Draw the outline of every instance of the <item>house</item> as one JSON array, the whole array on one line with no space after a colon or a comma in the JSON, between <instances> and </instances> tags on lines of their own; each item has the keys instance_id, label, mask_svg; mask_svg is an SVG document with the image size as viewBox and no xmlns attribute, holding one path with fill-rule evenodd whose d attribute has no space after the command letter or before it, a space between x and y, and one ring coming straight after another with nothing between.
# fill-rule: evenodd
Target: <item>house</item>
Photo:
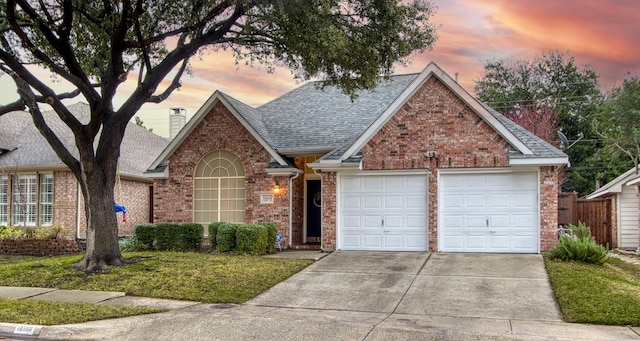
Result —
<instances>
[{"instance_id":1,"label":"house","mask_svg":"<svg viewBox=\"0 0 640 341\"><path fill-rule=\"evenodd\" d=\"M249 223L263 221L275 222L288 247L358 250L536 253L552 248L557 241L557 216L558 170L568 162L566 155L478 101L435 64L431 63L420 74L398 75L380 83L375 90L361 92L354 101L334 87L319 90L318 83L308 83L255 109L219 91L213 94L151 165L146 175L154 180L154 221L174 223L193 221L205 224L216 221Z\"/></svg>"},{"instance_id":2,"label":"house","mask_svg":"<svg viewBox=\"0 0 640 341\"><path fill-rule=\"evenodd\" d=\"M61 224L65 229L65 235L70 238L84 239L86 235L86 223L84 213L82 195L75 177L57 156L53 150L35 127L29 112L17 111L0 116L0 226L45 226L53 224ZM114 193L117 203L127 209L126 223L119 219L119 234L123 236L132 235L134 224L151 221L151 187L154 183L142 175L148 165L155 159L168 143L168 141L130 122L127 127L121 147L121 154L119 162L119 176ZM60 136L63 143L72 151L76 150L72 133L53 111L48 111L43 114L50 127ZM78 103L67 107L79 120L88 122L90 111L88 104Z\"/></svg>"},{"instance_id":3,"label":"house","mask_svg":"<svg viewBox=\"0 0 640 341\"><path fill-rule=\"evenodd\" d=\"M611 229L612 243L613 247L636 250L640 248L640 201L639 197L640 189L640 175L635 167L634 167L587 196L586 199L607 198L611 200L612 214L612 218L613 222L609 225Z\"/></svg>"}]
</instances>

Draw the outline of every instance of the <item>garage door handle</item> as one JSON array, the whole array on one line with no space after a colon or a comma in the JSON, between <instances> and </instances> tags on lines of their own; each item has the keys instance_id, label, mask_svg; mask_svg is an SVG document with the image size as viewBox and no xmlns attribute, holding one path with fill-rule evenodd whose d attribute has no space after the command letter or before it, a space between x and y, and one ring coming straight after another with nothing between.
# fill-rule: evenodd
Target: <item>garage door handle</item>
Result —
<instances>
[{"instance_id":1,"label":"garage door handle","mask_svg":"<svg viewBox=\"0 0 640 341\"><path fill-rule=\"evenodd\" d=\"M381 223L382 225L380 226L384 226L384 219L382 219Z\"/></svg>"}]
</instances>

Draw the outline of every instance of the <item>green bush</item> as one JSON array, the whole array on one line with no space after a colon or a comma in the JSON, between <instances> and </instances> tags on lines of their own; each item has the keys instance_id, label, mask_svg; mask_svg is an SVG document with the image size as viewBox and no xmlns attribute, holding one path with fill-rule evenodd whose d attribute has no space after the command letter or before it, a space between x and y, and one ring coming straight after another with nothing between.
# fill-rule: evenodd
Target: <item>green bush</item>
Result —
<instances>
[{"instance_id":1,"label":"green bush","mask_svg":"<svg viewBox=\"0 0 640 341\"><path fill-rule=\"evenodd\" d=\"M202 225L198 223L182 223L178 225L180 231L178 241L178 249L186 251L200 251L202 247L203 232L204 230Z\"/></svg>"},{"instance_id":2,"label":"green bush","mask_svg":"<svg viewBox=\"0 0 640 341\"><path fill-rule=\"evenodd\" d=\"M564 234L561 235L558 243L555 248L547 252L547 257L569 261L575 261L596 264L604 264L608 259L608 250L603 246L597 244L591 235L590 230L584 223L580 222L577 226L573 225L568 226L572 231L572 235Z\"/></svg>"},{"instance_id":3,"label":"green bush","mask_svg":"<svg viewBox=\"0 0 640 341\"><path fill-rule=\"evenodd\" d=\"M278 232L276 224L272 222L261 222L257 224L259 224L263 225L267 228L268 234L268 248L266 252L271 253L275 252L275 246L276 236Z\"/></svg>"},{"instance_id":4,"label":"green bush","mask_svg":"<svg viewBox=\"0 0 640 341\"><path fill-rule=\"evenodd\" d=\"M209 239L211 250L216 250L217 246L216 240L217 232L220 226L221 226L227 223L224 222L213 222L208 225L208 231Z\"/></svg>"},{"instance_id":5,"label":"green bush","mask_svg":"<svg viewBox=\"0 0 640 341\"><path fill-rule=\"evenodd\" d=\"M217 250L220 252L228 252L234 250L236 247L236 232L238 225L229 223L224 223L219 225L217 230L216 239Z\"/></svg>"},{"instance_id":6,"label":"green bush","mask_svg":"<svg viewBox=\"0 0 640 341\"><path fill-rule=\"evenodd\" d=\"M134 236L140 243L148 248L152 249L155 247L154 242L156 239L156 225L151 223L145 223L141 224L137 224L134 228Z\"/></svg>"},{"instance_id":7,"label":"green bush","mask_svg":"<svg viewBox=\"0 0 640 341\"><path fill-rule=\"evenodd\" d=\"M262 224L255 224L251 225L244 225L238 226L236 234L236 241L237 243L236 252L241 253L253 254L256 255L265 254L269 252L269 244L269 235L268 228Z\"/></svg>"}]
</instances>

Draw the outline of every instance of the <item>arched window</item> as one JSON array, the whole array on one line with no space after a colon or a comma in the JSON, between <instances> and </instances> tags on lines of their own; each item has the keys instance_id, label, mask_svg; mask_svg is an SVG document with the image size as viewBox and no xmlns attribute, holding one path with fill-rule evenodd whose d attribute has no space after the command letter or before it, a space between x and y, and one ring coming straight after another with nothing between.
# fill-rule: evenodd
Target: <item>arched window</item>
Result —
<instances>
[{"instance_id":1,"label":"arched window","mask_svg":"<svg viewBox=\"0 0 640 341\"><path fill-rule=\"evenodd\" d=\"M196 167L194 177L194 222L205 224L221 221L225 222L244 223L244 204L245 196L244 171L240 159L232 153L224 150L218 150L208 154L200 160Z\"/></svg>"}]
</instances>

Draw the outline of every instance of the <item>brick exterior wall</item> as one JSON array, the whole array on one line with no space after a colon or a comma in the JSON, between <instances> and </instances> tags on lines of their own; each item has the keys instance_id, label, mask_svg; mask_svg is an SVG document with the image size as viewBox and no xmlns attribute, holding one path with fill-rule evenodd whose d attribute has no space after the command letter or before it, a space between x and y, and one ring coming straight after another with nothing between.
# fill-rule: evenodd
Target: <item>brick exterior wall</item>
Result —
<instances>
[{"instance_id":1,"label":"brick exterior wall","mask_svg":"<svg viewBox=\"0 0 640 341\"><path fill-rule=\"evenodd\" d=\"M9 239L5 240L0 240L0 254L19 255L44 256L52 256L69 254L73 254L79 252L79 248L75 239L68 240L66 239L50 239L46 240L30 239L20 239L12 240Z\"/></svg>"},{"instance_id":2,"label":"brick exterior wall","mask_svg":"<svg viewBox=\"0 0 640 341\"><path fill-rule=\"evenodd\" d=\"M227 150L240 158L245 174L245 223L263 222L274 222L287 242L289 235L289 178L285 176L275 178L270 176L265 172L272 157L250 133L221 103L217 103L169 158L169 178L154 180L154 222L180 223L193 221L193 183L194 171L199 161L208 153L218 150ZM260 194L271 194L277 180L281 190L275 197L275 204L260 204ZM303 183L298 180L294 192L297 198L300 194L299 186ZM301 207L295 207L294 212L301 216Z\"/></svg>"},{"instance_id":3,"label":"brick exterior wall","mask_svg":"<svg viewBox=\"0 0 640 341\"><path fill-rule=\"evenodd\" d=\"M321 172L322 190L322 233L321 248L326 249L335 249L337 246L336 239L337 229L336 231L337 221L336 209L337 205L336 199L337 193L336 194L337 187L337 174L334 172Z\"/></svg>"},{"instance_id":4,"label":"brick exterior wall","mask_svg":"<svg viewBox=\"0 0 640 341\"><path fill-rule=\"evenodd\" d=\"M437 78L431 76L416 92L383 126L362 149L362 162L364 170L400 170L417 169L428 170L428 233L429 251L438 252L438 170L450 168L492 168L509 166L508 143L491 127L463 102ZM542 167L540 174L541 203L540 207L541 239L541 251L549 250L557 240L557 200L558 186L557 169L553 167ZM335 173L323 174L323 247L336 247L336 234L335 197ZM437 157L427 157L428 152L435 152Z\"/></svg>"},{"instance_id":5,"label":"brick exterior wall","mask_svg":"<svg viewBox=\"0 0 640 341\"><path fill-rule=\"evenodd\" d=\"M558 196L558 172L557 167L547 166L545 167L540 167L540 185L539 183L540 196L540 251L543 252L550 250L556 245L558 238L558 204L557 200Z\"/></svg>"}]
</instances>

